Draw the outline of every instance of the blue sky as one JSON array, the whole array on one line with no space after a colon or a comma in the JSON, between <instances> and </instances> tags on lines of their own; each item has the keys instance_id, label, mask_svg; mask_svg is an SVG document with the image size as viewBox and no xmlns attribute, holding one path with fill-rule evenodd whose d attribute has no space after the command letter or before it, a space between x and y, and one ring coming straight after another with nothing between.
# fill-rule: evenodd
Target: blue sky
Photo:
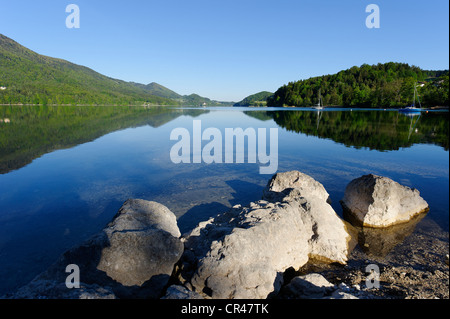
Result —
<instances>
[{"instance_id":1,"label":"blue sky","mask_svg":"<svg viewBox=\"0 0 450 319\"><path fill-rule=\"evenodd\" d=\"M251 94L264 90L272 91L289 82L325 74L332 74L355 65L389 62L404 62L426 69L449 69L449 0L420 1L416 0L237 0L146 0L113 1L97 0L0 0L0 32L38 53L63 59L86 66L110 77L142 83L157 82L181 94L197 93L212 99L227 101L238 101ZM72 3L80 7L80 29L68 29L65 24L67 14L64 8ZM373 3L380 7L380 29L366 28L366 6Z\"/></svg>"}]
</instances>

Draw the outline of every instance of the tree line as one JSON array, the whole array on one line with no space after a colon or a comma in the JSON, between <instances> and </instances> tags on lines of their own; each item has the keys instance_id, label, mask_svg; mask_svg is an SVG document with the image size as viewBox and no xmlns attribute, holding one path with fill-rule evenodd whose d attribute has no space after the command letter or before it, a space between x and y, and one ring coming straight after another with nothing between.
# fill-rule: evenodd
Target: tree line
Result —
<instances>
[{"instance_id":1,"label":"tree line","mask_svg":"<svg viewBox=\"0 0 450 319\"><path fill-rule=\"evenodd\" d=\"M285 106L308 107L315 105L319 102L319 92L325 106L364 107L373 108L380 107L385 108L404 107L413 103L415 86L417 87L420 101L423 107L444 106L449 106L449 71L428 71L403 63L390 63L371 65L365 64L359 67L356 66L333 75L326 75L289 83L279 88L274 95L267 99L268 106Z\"/></svg>"}]
</instances>

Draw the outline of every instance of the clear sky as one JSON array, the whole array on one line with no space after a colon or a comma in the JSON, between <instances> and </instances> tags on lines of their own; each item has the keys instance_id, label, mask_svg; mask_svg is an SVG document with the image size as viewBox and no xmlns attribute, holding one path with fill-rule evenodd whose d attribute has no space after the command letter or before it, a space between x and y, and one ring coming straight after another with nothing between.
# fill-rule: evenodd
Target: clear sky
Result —
<instances>
[{"instance_id":1,"label":"clear sky","mask_svg":"<svg viewBox=\"0 0 450 319\"><path fill-rule=\"evenodd\" d=\"M249 95L263 90L274 91L288 82L326 74L332 74L355 65L383 63L391 61L408 63L426 69L449 69L449 0L443 0L253 0L139 0L117 1L95 0L0 0L0 32L36 52L86 66L110 77L142 83L157 82L181 94L195 93L220 101L238 101ZM66 6L72 3L80 7L80 29L66 28ZM380 28L366 28L366 6L373 3L380 7Z\"/></svg>"}]
</instances>

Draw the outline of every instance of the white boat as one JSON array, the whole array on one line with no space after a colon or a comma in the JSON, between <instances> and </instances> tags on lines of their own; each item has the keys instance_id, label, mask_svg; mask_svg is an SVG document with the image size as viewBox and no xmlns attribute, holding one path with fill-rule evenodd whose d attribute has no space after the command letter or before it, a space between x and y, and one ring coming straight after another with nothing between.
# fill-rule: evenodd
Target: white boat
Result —
<instances>
[{"instance_id":1,"label":"white boat","mask_svg":"<svg viewBox=\"0 0 450 319\"><path fill-rule=\"evenodd\" d=\"M417 90L417 86L415 82L414 87L414 96L412 105L398 110L400 111L398 112L405 113L419 113L423 110L422 109L419 97ZM416 96L419 103L419 108L417 108L415 104L416 100Z\"/></svg>"},{"instance_id":2,"label":"white boat","mask_svg":"<svg viewBox=\"0 0 450 319\"><path fill-rule=\"evenodd\" d=\"M323 106L321 94L321 89L319 89L318 104L313 107L314 109L319 110L320 110L324 108Z\"/></svg>"}]
</instances>

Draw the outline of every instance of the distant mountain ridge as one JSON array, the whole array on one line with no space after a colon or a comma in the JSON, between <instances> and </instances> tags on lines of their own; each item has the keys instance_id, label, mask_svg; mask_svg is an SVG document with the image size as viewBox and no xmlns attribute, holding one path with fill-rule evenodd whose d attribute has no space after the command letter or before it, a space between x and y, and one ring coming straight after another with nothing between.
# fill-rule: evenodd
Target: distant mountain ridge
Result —
<instances>
[{"instance_id":1,"label":"distant mountain ridge","mask_svg":"<svg viewBox=\"0 0 450 319\"><path fill-rule=\"evenodd\" d=\"M133 82L129 82L132 84L147 91L150 94L164 98L173 99L179 99L183 96L155 82L148 84L147 85Z\"/></svg>"},{"instance_id":2,"label":"distant mountain ridge","mask_svg":"<svg viewBox=\"0 0 450 319\"><path fill-rule=\"evenodd\" d=\"M229 103L215 101L196 95L183 96L155 82L146 85L132 82L128 82L108 77L88 68L60 59L41 55L21 45L12 39L0 34L0 104L54 104L58 105L65 104L75 105L79 104L90 105L194 105L229 105Z\"/></svg>"},{"instance_id":3,"label":"distant mountain ridge","mask_svg":"<svg viewBox=\"0 0 450 319\"><path fill-rule=\"evenodd\" d=\"M266 106L267 102L266 102L269 97L273 96L274 93L266 91L261 91L261 92L248 96L241 101L234 104L234 106Z\"/></svg>"},{"instance_id":4,"label":"distant mountain ridge","mask_svg":"<svg viewBox=\"0 0 450 319\"><path fill-rule=\"evenodd\" d=\"M195 94L185 95L181 95L155 82L146 85L132 82L136 86L144 89L150 94L164 98L171 99L183 105L190 105L201 106L205 105L212 106L229 106L233 104L233 102L224 102L212 100L208 98Z\"/></svg>"},{"instance_id":5,"label":"distant mountain ridge","mask_svg":"<svg viewBox=\"0 0 450 319\"><path fill-rule=\"evenodd\" d=\"M89 68L60 59L41 55L0 34L0 104L74 105L174 105L203 106L232 106L233 102L215 101L197 94L181 95L155 82L144 84L129 82L105 76ZM239 106L292 106L309 107L318 103L319 94L325 106L366 107L402 107L412 103L415 82L419 82L418 92L422 102L422 107L449 106L449 70L429 71L403 63L388 62L383 64L355 66L332 75L325 75L289 83L281 87L274 93L263 91L249 96L234 105Z\"/></svg>"}]
</instances>

